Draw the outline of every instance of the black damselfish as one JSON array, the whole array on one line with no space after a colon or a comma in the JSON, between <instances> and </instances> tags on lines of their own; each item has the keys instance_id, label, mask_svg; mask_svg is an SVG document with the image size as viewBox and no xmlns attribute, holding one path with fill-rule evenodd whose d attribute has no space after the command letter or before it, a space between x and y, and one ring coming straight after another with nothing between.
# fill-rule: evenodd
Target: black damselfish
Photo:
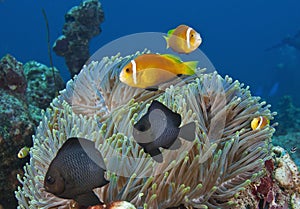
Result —
<instances>
[{"instance_id":1,"label":"black damselfish","mask_svg":"<svg viewBox=\"0 0 300 209\"><path fill-rule=\"evenodd\" d=\"M73 199L83 206L87 206L100 204L101 202L92 190L97 187L101 187L109 183L104 177L104 173L106 169L101 153L96 149L93 142L87 139L74 137L68 139L59 150L56 156L52 161L49 167L44 180L44 186L47 192L49 192L61 198Z\"/></svg>"},{"instance_id":2,"label":"black damselfish","mask_svg":"<svg viewBox=\"0 0 300 209\"><path fill-rule=\"evenodd\" d=\"M161 152L159 149L160 147L171 150L178 149L181 145L181 141L177 138L180 137L188 141L193 141L195 138L195 123L193 122L187 124L179 128L181 122L181 118L180 114L174 112L158 101L154 100L151 104L146 114L134 125L133 132L133 137L141 147L142 146L145 152L150 154L153 159L158 162L163 162L163 157Z\"/></svg>"}]
</instances>

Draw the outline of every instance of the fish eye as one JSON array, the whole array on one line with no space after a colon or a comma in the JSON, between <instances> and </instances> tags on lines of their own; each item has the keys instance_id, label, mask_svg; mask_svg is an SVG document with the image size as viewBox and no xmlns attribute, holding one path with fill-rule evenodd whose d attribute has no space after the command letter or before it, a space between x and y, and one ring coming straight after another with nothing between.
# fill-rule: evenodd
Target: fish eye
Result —
<instances>
[{"instance_id":1,"label":"fish eye","mask_svg":"<svg viewBox=\"0 0 300 209\"><path fill-rule=\"evenodd\" d=\"M139 127L139 131L145 131L146 129L147 128L143 125L142 125L140 126Z\"/></svg>"},{"instance_id":2,"label":"fish eye","mask_svg":"<svg viewBox=\"0 0 300 209\"><path fill-rule=\"evenodd\" d=\"M51 185L55 183L55 178L53 178L53 177L49 175L50 176L47 176L46 181L48 184L52 184Z\"/></svg>"},{"instance_id":3,"label":"fish eye","mask_svg":"<svg viewBox=\"0 0 300 209\"><path fill-rule=\"evenodd\" d=\"M125 71L128 73L130 72L130 69L128 68L127 67Z\"/></svg>"},{"instance_id":4,"label":"fish eye","mask_svg":"<svg viewBox=\"0 0 300 209\"><path fill-rule=\"evenodd\" d=\"M141 125L138 126L137 129L142 132L146 131L146 126L141 124Z\"/></svg>"}]
</instances>

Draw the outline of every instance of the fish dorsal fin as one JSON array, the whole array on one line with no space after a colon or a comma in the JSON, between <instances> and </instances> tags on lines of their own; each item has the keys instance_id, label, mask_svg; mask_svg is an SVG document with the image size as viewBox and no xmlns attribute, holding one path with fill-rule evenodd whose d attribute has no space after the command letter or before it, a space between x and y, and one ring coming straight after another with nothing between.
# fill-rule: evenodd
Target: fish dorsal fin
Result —
<instances>
[{"instance_id":1,"label":"fish dorsal fin","mask_svg":"<svg viewBox=\"0 0 300 209\"><path fill-rule=\"evenodd\" d=\"M182 63L182 59L181 61L180 57L176 56L172 54L163 54L160 56L162 56L168 59L172 59L171 60L176 62L177 63Z\"/></svg>"},{"instance_id":2,"label":"fish dorsal fin","mask_svg":"<svg viewBox=\"0 0 300 209\"><path fill-rule=\"evenodd\" d=\"M62 157L71 153L72 152L78 152L78 151L83 153L83 152L96 164L104 170L106 170L106 166L102 155L95 147L95 145L93 141L84 138L76 137L70 137L72 138L68 138L67 140L59 150L57 154L57 156Z\"/></svg>"},{"instance_id":3,"label":"fish dorsal fin","mask_svg":"<svg viewBox=\"0 0 300 209\"><path fill-rule=\"evenodd\" d=\"M80 145L79 140L79 138L75 137L70 137L72 138L68 138L64 143L60 149L59 148L58 154L68 150L70 149L71 150L78 147Z\"/></svg>"},{"instance_id":4,"label":"fish dorsal fin","mask_svg":"<svg viewBox=\"0 0 300 209\"><path fill-rule=\"evenodd\" d=\"M168 36L170 36L174 33L175 29L172 29L167 32Z\"/></svg>"},{"instance_id":5,"label":"fish dorsal fin","mask_svg":"<svg viewBox=\"0 0 300 209\"><path fill-rule=\"evenodd\" d=\"M170 123L177 127L181 124L181 118L180 114L174 112L167 107L163 104L156 100L154 100L151 104L148 111L152 111L157 108L163 111L167 118Z\"/></svg>"}]
</instances>

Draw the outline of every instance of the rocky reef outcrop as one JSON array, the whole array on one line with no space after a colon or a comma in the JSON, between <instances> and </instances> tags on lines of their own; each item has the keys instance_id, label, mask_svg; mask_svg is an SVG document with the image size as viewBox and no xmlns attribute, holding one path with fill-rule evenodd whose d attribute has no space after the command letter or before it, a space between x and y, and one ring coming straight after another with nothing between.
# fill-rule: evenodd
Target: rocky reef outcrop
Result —
<instances>
[{"instance_id":1,"label":"rocky reef outcrop","mask_svg":"<svg viewBox=\"0 0 300 209\"><path fill-rule=\"evenodd\" d=\"M79 6L76 6L69 10L67 14L65 14L65 23L63 27L63 34L54 42L53 49L57 55L64 57L72 78L75 74L78 74L81 69L90 56L89 49L89 43L92 38L97 35L101 32L100 24L104 21L104 13L101 6L100 2L97 0L87 0L82 2Z\"/></svg>"},{"instance_id":2,"label":"rocky reef outcrop","mask_svg":"<svg viewBox=\"0 0 300 209\"><path fill-rule=\"evenodd\" d=\"M14 196L14 191L16 190L18 183L16 176L23 173L22 168L30 157L22 159L17 159L17 154L20 149L25 146L32 146L32 135L37 125L41 118L41 110L46 108L55 96L55 90L53 80L52 70L48 67L34 61L29 62L24 65L16 60L12 55L7 54L0 61L0 119L0 179L0 204L4 208L16 208L16 200ZM65 86L57 69L55 69L55 75L58 81L57 89L61 89Z\"/></svg>"}]
</instances>

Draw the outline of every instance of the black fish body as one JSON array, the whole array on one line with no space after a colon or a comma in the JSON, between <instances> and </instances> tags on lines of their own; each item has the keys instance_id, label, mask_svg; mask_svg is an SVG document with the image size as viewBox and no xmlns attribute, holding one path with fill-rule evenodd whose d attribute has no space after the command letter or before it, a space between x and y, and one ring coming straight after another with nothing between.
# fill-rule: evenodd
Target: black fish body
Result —
<instances>
[{"instance_id":1,"label":"black fish body","mask_svg":"<svg viewBox=\"0 0 300 209\"><path fill-rule=\"evenodd\" d=\"M99 199L96 197L92 190L95 188L103 186L109 182L104 179L105 165L101 154L94 146L94 142L81 138L69 138L60 149L50 165L46 174L44 184L46 191L51 193L59 197L69 199L74 199L80 204L86 206L91 205L95 205L100 203Z\"/></svg>"},{"instance_id":2,"label":"black fish body","mask_svg":"<svg viewBox=\"0 0 300 209\"><path fill-rule=\"evenodd\" d=\"M175 113L169 109L161 103L157 101L153 101L150 106L147 112L134 126L133 132L133 136L139 145L143 147L144 151L152 156L155 161L162 162L162 156L159 147L166 149L177 149L180 147L181 143L178 138L179 136L185 139L190 141L194 140L195 136L195 123L193 122L186 125L180 128L179 127L181 123L181 116L177 113Z\"/></svg>"}]
</instances>

